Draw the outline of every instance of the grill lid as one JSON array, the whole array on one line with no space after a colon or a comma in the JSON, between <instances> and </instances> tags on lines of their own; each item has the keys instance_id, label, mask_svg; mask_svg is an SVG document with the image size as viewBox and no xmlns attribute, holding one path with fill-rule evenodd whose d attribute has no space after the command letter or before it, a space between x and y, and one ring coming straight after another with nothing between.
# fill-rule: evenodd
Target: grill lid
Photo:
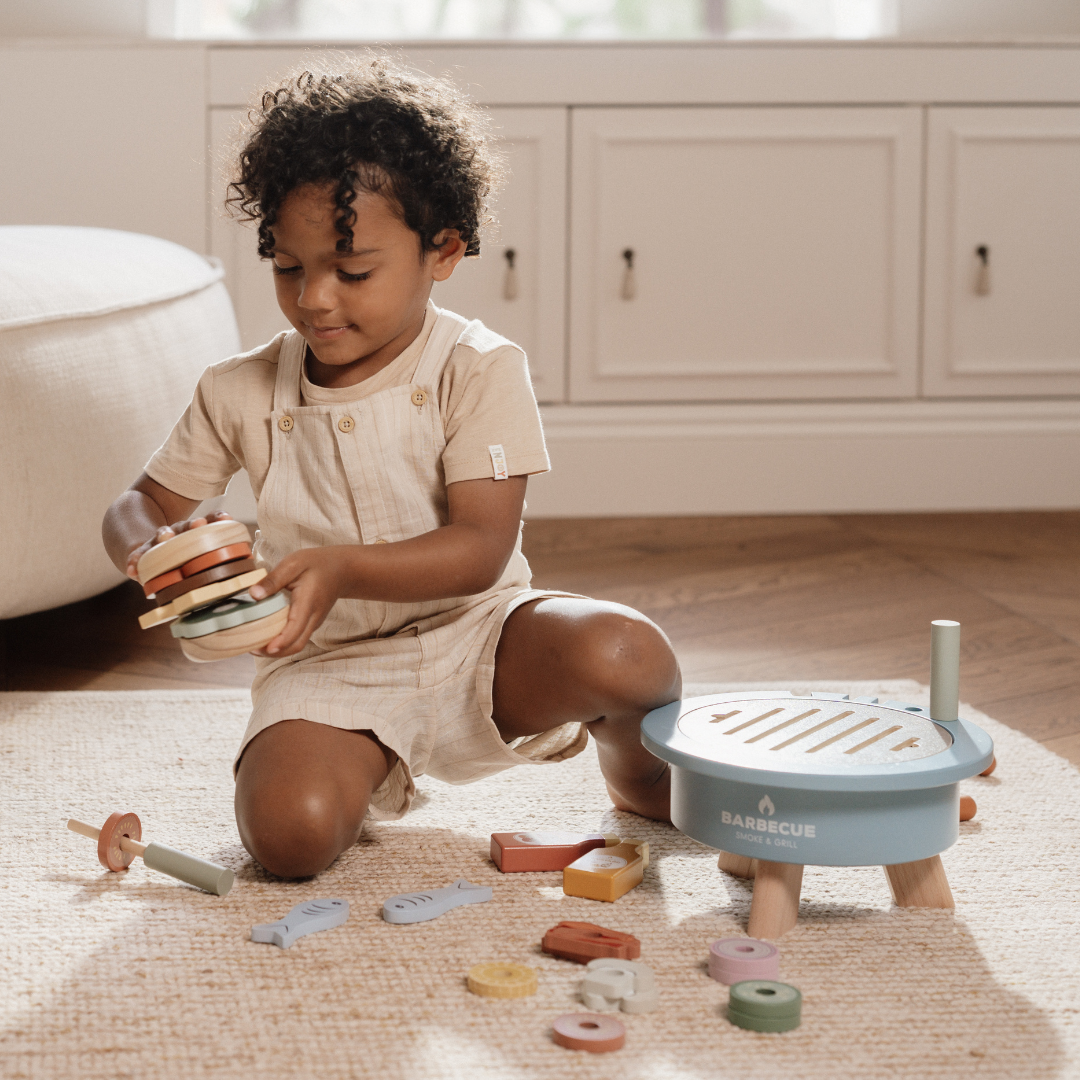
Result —
<instances>
[{"instance_id":1,"label":"grill lid","mask_svg":"<svg viewBox=\"0 0 1080 1080\"><path fill-rule=\"evenodd\" d=\"M849 699L847 695L814 693L797 695L784 691L757 691L705 696L672 703L648 714L642 724L642 742L651 752L677 766L705 775L743 782L755 781L782 787L825 790L910 790L949 784L976 774L988 765L994 752L991 739L980 727L963 720L946 723L933 722L924 709L899 702L880 704L873 698Z\"/></svg>"}]
</instances>

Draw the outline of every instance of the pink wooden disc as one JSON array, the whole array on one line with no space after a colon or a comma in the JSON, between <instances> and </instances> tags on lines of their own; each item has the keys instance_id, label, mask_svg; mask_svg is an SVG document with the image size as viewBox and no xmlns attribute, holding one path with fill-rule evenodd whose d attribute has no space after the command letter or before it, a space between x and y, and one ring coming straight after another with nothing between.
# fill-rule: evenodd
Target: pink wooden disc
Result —
<instances>
[{"instance_id":1,"label":"pink wooden disc","mask_svg":"<svg viewBox=\"0 0 1080 1080\"><path fill-rule=\"evenodd\" d=\"M109 816L101 829L98 840L98 852L99 860L106 869L116 872L126 870L133 860L135 855L120 849L120 840L122 836L137 841L141 841L141 821L135 813L124 814L117 812Z\"/></svg>"},{"instance_id":2,"label":"pink wooden disc","mask_svg":"<svg viewBox=\"0 0 1080 1080\"><path fill-rule=\"evenodd\" d=\"M713 942L710 947L709 974L714 980L728 985L747 980L760 980L777 981L779 974L779 952L776 946L770 943L751 938L728 938Z\"/></svg>"},{"instance_id":3,"label":"pink wooden disc","mask_svg":"<svg viewBox=\"0 0 1080 1080\"><path fill-rule=\"evenodd\" d=\"M621 1049L625 1041L625 1028L621 1022L611 1017L593 1013L563 1014L553 1022L553 1038L556 1043L570 1049L594 1052L606 1052Z\"/></svg>"}]
</instances>

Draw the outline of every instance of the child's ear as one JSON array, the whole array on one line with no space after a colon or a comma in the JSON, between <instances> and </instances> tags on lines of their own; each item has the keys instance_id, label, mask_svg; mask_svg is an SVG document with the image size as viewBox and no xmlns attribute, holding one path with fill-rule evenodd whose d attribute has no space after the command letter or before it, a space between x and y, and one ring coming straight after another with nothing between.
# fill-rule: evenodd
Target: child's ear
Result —
<instances>
[{"instance_id":1,"label":"child's ear","mask_svg":"<svg viewBox=\"0 0 1080 1080\"><path fill-rule=\"evenodd\" d=\"M444 281L450 277L454 269L465 254L467 245L456 229L446 229L437 234L433 239L436 248L428 253L431 263L431 276L434 281Z\"/></svg>"}]
</instances>

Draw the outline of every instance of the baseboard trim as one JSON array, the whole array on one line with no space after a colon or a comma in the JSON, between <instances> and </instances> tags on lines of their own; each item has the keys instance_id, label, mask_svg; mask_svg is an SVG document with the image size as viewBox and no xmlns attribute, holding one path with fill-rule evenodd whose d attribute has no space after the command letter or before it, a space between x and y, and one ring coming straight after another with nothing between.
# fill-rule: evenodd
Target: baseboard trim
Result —
<instances>
[{"instance_id":1,"label":"baseboard trim","mask_svg":"<svg viewBox=\"0 0 1080 1080\"><path fill-rule=\"evenodd\" d=\"M1049 509L1080 508L1080 400L1061 399L1016 401L932 401L545 406L542 410L553 472L530 480L528 517L649 516L653 515Z\"/></svg>"}]
</instances>

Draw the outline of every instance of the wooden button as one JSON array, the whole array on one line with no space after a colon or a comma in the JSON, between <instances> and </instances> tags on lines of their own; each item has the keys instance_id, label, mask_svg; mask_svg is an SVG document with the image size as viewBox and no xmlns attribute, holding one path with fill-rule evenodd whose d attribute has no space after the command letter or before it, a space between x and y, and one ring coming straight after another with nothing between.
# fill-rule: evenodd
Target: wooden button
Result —
<instances>
[{"instance_id":1,"label":"wooden button","mask_svg":"<svg viewBox=\"0 0 1080 1080\"><path fill-rule=\"evenodd\" d=\"M287 432L291 431L294 425L293 417L285 415L279 419L278 424L279 429L283 432Z\"/></svg>"},{"instance_id":2,"label":"wooden button","mask_svg":"<svg viewBox=\"0 0 1080 1080\"><path fill-rule=\"evenodd\" d=\"M343 433L348 433L352 431L355 426L354 420L350 416L345 416L340 418L337 424L338 429Z\"/></svg>"},{"instance_id":3,"label":"wooden button","mask_svg":"<svg viewBox=\"0 0 1080 1080\"><path fill-rule=\"evenodd\" d=\"M422 407L427 401L427 395L425 391L421 390L415 390L411 398L413 404L418 407Z\"/></svg>"}]
</instances>

